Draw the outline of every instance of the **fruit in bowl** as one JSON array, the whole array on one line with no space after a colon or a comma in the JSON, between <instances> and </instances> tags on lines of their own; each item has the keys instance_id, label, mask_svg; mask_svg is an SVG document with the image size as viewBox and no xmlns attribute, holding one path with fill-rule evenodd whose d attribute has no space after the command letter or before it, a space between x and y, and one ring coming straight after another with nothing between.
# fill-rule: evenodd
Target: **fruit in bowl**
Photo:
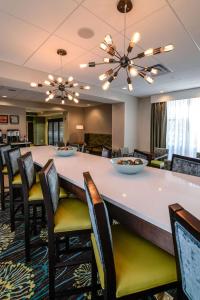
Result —
<instances>
[{"instance_id":1,"label":"fruit in bowl","mask_svg":"<svg viewBox=\"0 0 200 300\"><path fill-rule=\"evenodd\" d=\"M56 151L56 155L59 156L70 156L75 154L77 150L77 148L75 147L70 146L66 146L64 147L58 147Z\"/></svg>"},{"instance_id":2,"label":"fruit in bowl","mask_svg":"<svg viewBox=\"0 0 200 300\"><path fill-rule=\"evenodd\" d=\"M113 166L119 173L128 174L135 174L143 170L143 169L148 163L148 161L144 159L137 158L131 157L132 158L126 157L128 158L123 157L121 158L115 158L111 159L111 162Z\"/></svg>"}]
</instances>

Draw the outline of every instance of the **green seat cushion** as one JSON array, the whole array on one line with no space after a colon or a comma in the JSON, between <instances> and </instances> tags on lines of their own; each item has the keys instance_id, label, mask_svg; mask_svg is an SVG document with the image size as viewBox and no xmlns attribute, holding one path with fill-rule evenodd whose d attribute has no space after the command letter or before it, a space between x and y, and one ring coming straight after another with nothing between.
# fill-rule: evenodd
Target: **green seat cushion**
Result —
<instances>
[{"instance_id":1,"label":"green seat cushion","mask_svg":"<svg viewBox=\"0 0 200 300\"><path fill-rule=\"evenodd\" d=\"M151 164L150 165L154 167L160 168L164 168L164 162L159 160L151 160Z\"/></svg>"},{"instance_id":2,"label":"green seat cushion","mask_svg":"<svg viewBox=\"0 0 200 300\"><path fill-rule=\"evenodd\" d=\"M72 198L68 198L66 199L61 199L58 204L54 217L54 225L55 223L54 232L57 233L62 232L66 232L78 230L84 230L89 229L91 228L91 224L87 204L82 201L78 199Z\"/></svg>"},{"instance_id":3,"label":"green seat cushion","mask_svg":"<svg viewBox=\"0 0 200 300\"><path fill-rule=\"evenodd\" d=\"M114 259L116 275L116 297L118 298L127 295L132 294L159 286L177 281L176 266L174 257L142 238L126 230L120 225L112 226L113 250ZM101 284L104 289L104 275L103 270L98 253L96 242L92 233L92 242Z\"/></svg>"},{"instance_id":4,"label":"green seat cushion","mask_svg":"<svg viewBox=\"0 0 200 300\"><path fill-rule=\"evenodd\" d=\"M8 174L8 171L6 166L4 166L2 170L3 175L4 174Z\"/></svg>"},{"instance_id":5,"label":"green seat cushion","mask_svg":"<svg viewBox=\"0 0 200 300\"><path fill-rule=\"evenodd\" d=\"M21 176L19 173L15 175L12 182L13 185L18 185L22 184L22 181Z\"/></svg>"},{"instance_id":6,"label":"green seat cushion","mask_svg":"<svg viewBox=\"0 0 200 300\"><path fill-rule=\"evenodd\" d=\"M43 195L41 185L39 181L37 181L37 177L36 179L36 182L31 188L29 192L29 196L28 200L30 201L39 200L43 200ZM62 199L68 197L68 193L61 187L60 186L60 191L59 198ZM38 179L39 180L39 176Z\"/></svg>"}]
</instances>

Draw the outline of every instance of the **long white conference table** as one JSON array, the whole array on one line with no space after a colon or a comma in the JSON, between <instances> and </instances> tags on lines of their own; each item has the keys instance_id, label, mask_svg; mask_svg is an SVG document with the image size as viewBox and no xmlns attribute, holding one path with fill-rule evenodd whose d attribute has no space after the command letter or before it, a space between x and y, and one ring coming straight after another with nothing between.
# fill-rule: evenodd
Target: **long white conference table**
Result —
<instances>
[{"instance_id":1,"label":"long white conference table","mask_svg":"<svg viewBox=\"0 0 200 300\"><path fill-rule=\"evenodd\" d=\"M149 167L145 167L141 173L132 175L126 175L117 173L113 168L109 159L84 153L78 152L73 156L67 157L60 157L56 156L55 148L51 146L38 146L36 147L24 148L20 149L22 154L29 151L32 152L34 162L40 167L44 166L48 159L53 158L55 163L56 168L61 178L61 182L70 190L77 193L84 201L85 199L83 176L83 172L89 171L97 187L103 198L108 204L110 214L121 223L158 246L172 254L174 253L168 209L169 204L178 203L190 212L200 219L200 178L198 177L172 172Z\"/></svg>"}]
</instances>

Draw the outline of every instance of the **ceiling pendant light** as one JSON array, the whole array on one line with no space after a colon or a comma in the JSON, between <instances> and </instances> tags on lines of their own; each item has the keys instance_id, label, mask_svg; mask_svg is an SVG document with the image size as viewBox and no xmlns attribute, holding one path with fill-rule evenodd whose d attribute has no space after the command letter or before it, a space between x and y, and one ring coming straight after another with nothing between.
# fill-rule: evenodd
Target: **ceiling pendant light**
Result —
<instances>
[{"instance_id":1,"label":"ceiling pendant light","mask_svg":"<svg viewBox=\"0 0 200 300\"><path fill-rule=\"evenodd\" d=\"M112 81L116 79L120 70L125 69L127 73L127 82L129 91L133 91L133 87L131 81L131 77L135 77L139 75L141 77L146 81L151 84L155 81L151 76L152 75L154 76L158 74L158 69L149 67L144 67L138 64L137 60L142 58L146 56L151 56L166 52L172 51L175 47L172 45L168 45L163 47L155 48L150 48L138 54L131 58L129 57L135 46L140 40L140 33L136 32L132 35L127 50L126 47L126 14L132 10L133 5L131 0L119 0L117 6L118 11L124 14L124 50L123 55L120 54L113 42L112 37L110 34L105 35L104 42L100 43L100 48L111 56L111 58L105 57L101 63L92 62L81 64L79 68L94 67L97 65L108 64L116 64L116 66L110 69L104 73L99 76L99 80L103 81L106 80L103 84L102 87L103 90L108 90L109 87Z\"/></svg>"},{"instance_id":2,"label":"ceiling pendant light","mask_svg":"<svg viewBox=\"0 0 200 300\"><path fill-rule=\"evenodd\" d=\"M79 97L79 93L73 89L79 85L79 89L88 90L90 89L90 86L86 85L87 86L81 85L80 85L76 82L74 82L74 78L71 76L66 80L64 79L63 74L63 65L62 58L67 55L67 51L63 49L59 49L58 48L57 53L60 57L61 76L60 76L56 78L51 74L48 75L48 80L45 80L43 84L42 83L38 83L32 82L30 84L31 87L38 87L49 86L50 88L47 92L46 90L46 95L49 96L45 99L45 103L55 98L56 99L60 99L61 103L61 104L65 105L65 100L72 100L76 103L79 103L79 100L76 98Z\"/></svg>"}]
</instances>

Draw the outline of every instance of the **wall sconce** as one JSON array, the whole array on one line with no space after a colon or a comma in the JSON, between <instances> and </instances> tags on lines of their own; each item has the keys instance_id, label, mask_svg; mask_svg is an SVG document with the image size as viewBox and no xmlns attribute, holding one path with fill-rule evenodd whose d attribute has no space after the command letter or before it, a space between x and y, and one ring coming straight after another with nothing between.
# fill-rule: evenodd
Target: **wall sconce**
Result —
<instances>
[{"instance_id":1,"label":"wall sconce","mask_svg":"<svg viewBox=\"0 0 200 300\"><path fill-rule=\"evenodd\" d=\"M84 128L84 126L82 125L76 125L76 129L79 130L83 130Z\"/></svg>"}]
</instances>

